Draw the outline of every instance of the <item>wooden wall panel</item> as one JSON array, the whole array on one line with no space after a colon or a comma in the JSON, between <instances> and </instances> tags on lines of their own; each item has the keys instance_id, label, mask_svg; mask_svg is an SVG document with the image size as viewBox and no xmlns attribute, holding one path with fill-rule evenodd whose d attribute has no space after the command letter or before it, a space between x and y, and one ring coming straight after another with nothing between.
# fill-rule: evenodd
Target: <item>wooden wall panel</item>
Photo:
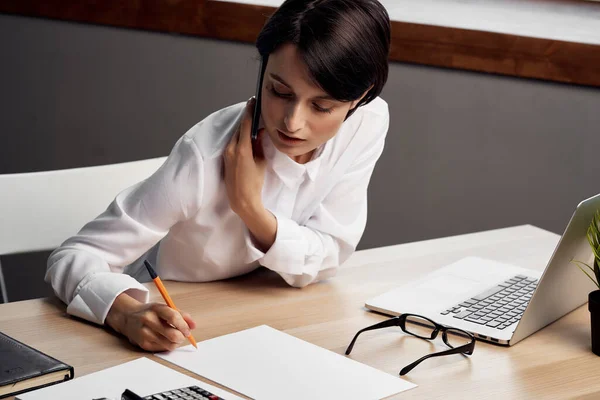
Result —
<instances>
[{"instance_id":1,"label":"wooden wall panel","mask_svg":"<svg viewBox=\"0 0 600 400\"><path fill-rule=\"evenodd\" d=\"M600 86L600 45L577 43L439 26L392 21L392 45L390 59L396 61L546 80L584 85ZM165 32L252 43L269 15L275 10L270 7L202 0L156 0L152 1L134 0L107 0L103 1L83 0L24 0L14 1L0 0L0 12L14 14L121 27ZM576 6L577 2L565 0L563 1Z\"/></svg>"}]
</instances>

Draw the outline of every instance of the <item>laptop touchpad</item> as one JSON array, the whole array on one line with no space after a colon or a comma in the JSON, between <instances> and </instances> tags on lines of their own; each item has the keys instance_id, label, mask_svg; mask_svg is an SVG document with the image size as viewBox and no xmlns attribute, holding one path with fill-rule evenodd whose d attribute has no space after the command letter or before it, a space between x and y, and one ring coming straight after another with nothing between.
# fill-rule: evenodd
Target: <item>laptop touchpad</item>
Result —
<instances>
[{"instance_id":1,"label":"laptop touchpad","mask_svg":"<svg viewBox=\"0 0 600 400\"><path fill-rule=\"evenodd\" d=\"M479 282L475 280L451 274L440 274L420 283L420 284L415 287L415 290L431 296L437 296L442 295L446 300L456 296L463 299L465 293L472 292L474 285L478 284Z\"/></svg>"}]
</instances>

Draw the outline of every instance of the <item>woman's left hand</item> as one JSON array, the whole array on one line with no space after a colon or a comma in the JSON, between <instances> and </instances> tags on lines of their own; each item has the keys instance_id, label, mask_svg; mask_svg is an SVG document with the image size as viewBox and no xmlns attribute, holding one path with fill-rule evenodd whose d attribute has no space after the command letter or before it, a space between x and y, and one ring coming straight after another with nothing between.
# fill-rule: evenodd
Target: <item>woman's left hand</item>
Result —
<instances>
[{"instance_id":1,"label":"woman's left hand","mask_svg":"<svg viewBox=\"0 0 600 400\"><path fill-rule=\"evenodd\" d=\"M256 101L253 97L247 103L242 121L238 129L232 137L224 152L224 177L229 201L231 209L243 218L244 214L251 213L255 210L262 209L262 192L266 163L262 149L261 139L264 129L260 129L257 140L253 143L251 139L251 133L252 117Z\"/></svg>"}]
</instances>

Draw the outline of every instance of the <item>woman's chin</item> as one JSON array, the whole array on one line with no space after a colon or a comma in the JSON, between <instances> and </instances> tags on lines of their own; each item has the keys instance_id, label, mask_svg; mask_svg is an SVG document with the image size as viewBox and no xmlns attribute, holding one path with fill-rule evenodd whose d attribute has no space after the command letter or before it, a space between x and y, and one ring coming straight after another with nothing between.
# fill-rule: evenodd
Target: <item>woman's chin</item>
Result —
<instances>
[{"instance_id":1,"label":"woman's chin","mask_svg":"<svg viewBox=\"0 0 600 400\"><path fill-rule=\"evenodd\" d=\"M303 153L296 150L297 149L292 149L281 147L277 147L280 152L293 159L296 157L301 156Z\"/></svg>"},{"instance_id":2,"label":"woman's chin","mask_svg":"<svg viewBox=\"0 0 600 400\"><path fill-rule=\"evenodd\" d=\"M296 157L306 153L308 151L305 151L299 147L297 146L291 146L286 144L279 141L273 141L274 146L276 147L278 151L290 157Z\"/></svg>"}]
</instances>

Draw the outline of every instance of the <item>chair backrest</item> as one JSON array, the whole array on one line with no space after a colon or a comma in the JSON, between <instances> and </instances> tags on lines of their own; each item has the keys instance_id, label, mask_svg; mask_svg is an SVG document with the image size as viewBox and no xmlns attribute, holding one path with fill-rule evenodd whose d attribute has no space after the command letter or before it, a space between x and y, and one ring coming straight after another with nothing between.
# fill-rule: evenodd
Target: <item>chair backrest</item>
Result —
<instances>
[{"instance_id":1,"label":"chair backrest","mask_svg":"<svg viewBox=\"0 0 600 400\"><path fill-rule=\"evenodd\" d=\"M132 185L149 177L164 163L166 157L100 166L51 171L0 175L0 255L13 254L32 251L50 250L56 248L65 240L78 232L83 225L103 212L119 192Z\"/></svg>"}]
</instances>

